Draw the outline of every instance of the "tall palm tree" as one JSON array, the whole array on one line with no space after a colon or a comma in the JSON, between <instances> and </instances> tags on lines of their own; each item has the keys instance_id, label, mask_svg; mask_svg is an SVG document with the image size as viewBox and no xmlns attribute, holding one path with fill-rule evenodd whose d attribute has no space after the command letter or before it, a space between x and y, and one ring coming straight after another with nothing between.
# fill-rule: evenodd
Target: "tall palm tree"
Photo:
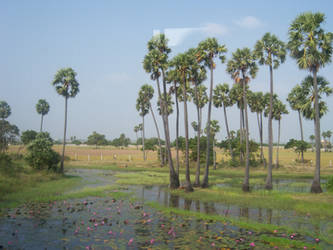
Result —
<instances>
[{"instance_id":1,"label":"tall palm tree","mask_svg":"<svg viewBox=\"0 0 333 250\"><path fill-rule=\"evenodd\" d=\"M43 119L44 115L48 114L50 107L48 103L45 99L40 99L36 105L36 109L37 113L41 115L41 119L40 132L42 132L43 124Z\"/></svg>"},{"instance_id":2,"label":"tall palm tree","mask_svg":"<svg viewBox=\"0 0 333 250\"><path fill-rule=\"evenodd\" d=\"M185 190L188 192L194 191L193 190L190 178L189 159L189 146L188 141L189 137L188 130L188 121L187 100L189 84L190 66L193 62L191 62L191 58L188 53L184 53L182 54L178 54L170 63L171 66L175 68L175 69L178 73L180 77L181 82L180 80L181 87L183 91L184 116L185 138L185 157L186 179Z\"/></svg>"},{"instance_id":3,"label":"tall palm tree","mask_svg":"<svg viewBox=\"0 0 333 250\"><path fill-rule=\"evenodd\" d=\"M207 132L207 145L206 160L206 164L204 176L202 186L204 188L208 187L209 183L208 179L209 173L209 162L210 140L210 128L211 114L211 110L213 95L213 72L216 66L214 59L215 57L219 57L219 58L223 64L225 60L225 54L227 50L225 45L220 45L216 38L209 38L199 43L196 54L198 63L201 63L210 70L210 80L209 101L208 105Z\"/></svg>"},{"instance_id":4,"label":"tall palm tree","mask_svg":"<svg viewBox=\"0 0 333 250\"><path fill-rule=\"evenodd\" d=\"M320 68L331 62L333 47L332 49L333 33L329 32L325 32L321 25L325 19L325 15L318 12L317 13L305 12L296 17L290 26L289 31L288 48L292 57L296 60L300 69L308 70L313 76L315 118L315 129L316 151L316 167L314 177L311 188L311 193L321 193L322 191L320 184L320 114L317 81L317 74Z\"/></svg>"},{"instance_id":5,"label":"tall palm tree","mask_svg":"<svg viewBox=\"0 0 333 250\"><path fill-rule=\"evenodd\" d=\"M274 35L270 34L271 33L266 33L255 45L254 53L256 57L261 65L268 65L270 72L270 99L269 106L268 129L269 147L268 166L268 170L265 187L268 191L272 189L272 166L273 144L273 135L272 122L273 116L272 118L273 100L273 69L277 69L281 63L285 62L286 52L285 44Z\"/></svg>"},{"instance_id":6,"label":"tall palm tree","mask_svg":"<svg viewBox=\"0 0 333 250\"><path fill-rule=\"evenodd\" d=\"M229 85L226 83L222 84L218 84L215 88L214 91L213 102L215 107L218 108L223 106L225 123L228 139L229 148L230 154L232 159L234 159L232 147L231 142L231 138L228 124L226 108L232 106L235 102L229 95Z\"/></svg>"},{"instance_id":7,"label":"tall palm tree","mask_svg":"<svg viewBox=\"0 0 333 250\"><path fill-rule=\"evenodd\" d=\"M230 90L229 96L230 98L233 102L237 103L237 107L239 108L240 112L240 127L239 131L240 135L239 137L240 141L240 145L242 145L245 136L244 132L245 128L244 109L244 105L243 100L244 102L243 93L243 88L242 84L234 84ZM243 153L241 150L240 155L240 161L242 164L244 157ZM249 93L249 89L247 84L246 87L246 93Z\"/></svg>"},{"instance_id":8,"label":"tall palm tree","mask_svg":"<svg viewBox=\"0 0 333 250\"><path fill-rule=\"evenodd\" d=\"M259 132L260 142L260 157L262 164L263 162L266 167L266 162L264 158L263 149L263 111L264 111L267 104L266 101L265 95L261 92L254 92L249 95L249 106L251 110L251 112L253 112L257 114L257 120Z\"/></svg>"},{"instance_id":9,"label":"tall palm tree","mask_svg":"<svg viewBox=\"0 0 333 250\"><path fill-rule=\"evenodd\" d=\"M197 164L195 180L195 186L200 186L200 142L202 122L202 110L208 101L208 97L206 92L207 88L203 85L195 84L194 91L191 91L192 96L194 104L196 105L197 113L197 118L198 120L196 132L197 132Z\"/></svg>"},{"instance_id":10,"label":"tall palm tree","mask_svg":"<svg viewBox=\"0 0 333 250\"><path fill-rule=\"evenodd\" d=\"M277 100L273 105L273 118L278 121L278 140L276 152L276 168L280 167L279 166L279 149L280 139L281 123L282 115L287 114L289 113L287 109L286 110L286 105L284 104L279 100Z\"/></svg>"},{"instance_id":11,"label":"tall palm tree","mask_svg":"<svg viewBox=\"0 0 333 250\"><path fill-rule=\"evenodd\" d=\"M175 95L176 111L176 169L178 176L179 174L179 170L180 166L179 159L179 99L178 95L179 91L179 83L180 81L179 76L176 70L173 70L169 69L166 73L166 79L168 83L173 83L173 84L170 88L170 93Z\"/></svg>"},{"instance_id":12,"label":"tall palm tree","mask_svg":"<svg viewBox=\"0 0 333 250\"><path fill-rule=\"evenodd\" d=\"M76 78L77 73L71 68L62 68L56 73L53 81L52 84L55 88L58 94L64 97L65 99L65 114L64 129L63 146L61 162L60 168L60 172L63 173L64 171L64 161L65 147L66 141L67 119L67 110L68 100L69 98L73 98L78 94L79 90L79 84Z\"/></svg>"},{"instance_id":13,"label":"tall palm tree","mask_svg":"<svg viewBox=\"0 0 333 250\"><path fill-rule=\"evenodd\" d=\"M148 95L149 95L149 88L146 87L149 85L143 85L140 90L138 96L136 103L136 108L142 118L142 143L143 157L144 161L146 161L145 146L145 129L144 116L148 114L149 112L149 103L151 103L147 100L150 100Z\"/></svg>"},{"instance_id":14,"label":"tall palm tree","mask_svg":"<svg viewBox=\"0 0 333 250\"><path fill-rule=\"evenodd\" d=\"M144 102L145 102L149 109L148 112L150 111L151 114L153 119L158 137L158 142L160 150L160 160L162 165L164 165L163 155L162 154L162 148L161 144L160 135L156 119L152 108L151 101L154 95L154 90L152 86L147 84L146 84L142 86L140 90Z\"/></svg>"},{"instance_id":15,"label":"tall palm tree","mask_svg":"<svg viewBox=\"0 0 333 250\"><path fill-rule=\"evenodd\" d=\"M288 95L287 101L288 101L291 108L292 109L298 112L300 128L301 136L301 140L304 141L303 129L302 120L302 113L301 111L302 107L306 101L305 99L305 95L304 90L298 83L291 91ZM304 153L302 150L301 155L301 160L303 164L304 162Z\"/></svg>"},{"instance_id":16,"label":"tall palm tree","mask_svg":"<svg viewBox=\"0 0 333 250\"><path fill-rule=\"evenodd\" d=\"M11 113L11 109L7 102L5 101L0 101L0 118L3 120L9 117Z\"/></svg>"},{"instance_id":17,"label":"tall palm tree","mask_svg":"<svg viewBox=\"0 0 333 250\"><path fill-rule=\"evenodd\" d=\"M306 119L314 120L314 124L315 122L315 117L314 98L315 100L314 94L313 77L309 75L301 82L301 86L304 100L302 104L301 110L303 115ZM324 78L320 76L317 76L317 85L319 112L319 119L325 114L328 112L328 108L326 104L322 99L323 95L329 96L333 93L333 89L329 87L329 82ZM325 150L326 152L326 147Z\"/></svg>"},{"instance_id":18,"label":"tall palm tree","mask_svg":"<svg viewBox=\"0 0 333 250\"><path fill-rule=\"evenodd\" d=\"M195 88L188 92L190 92L192 96L194 104L195 104L197 112L198 127L196 131L197 133L197 164L195 182L195 186L200 186L200 145L201 123L202 109L208 100L206 92L206 87L200 84L207 78L206 73L205 67L197 62L196 57L197 50L192 48L187 51L188 56L190 57L189 74L189 80Z\"/></svg>"},{"instance_id":19,"label":"tall palm tree","mask_svg":"<svg viewBox=\"0 0 333 250\"><path fill-rule=\"evenodd\" d=\"M215 147L215 135L220 131L220 127L217 120L212 120L211 123L211 129L210 127L211 131L212 142L213 154L213 162L214 170L216 170L216 153L214 149ZM206 126L205 131L207 134L207 128Z\"/></svg>"},{"instance_id":20,"label":"tall palm tree","mask_svg":"<svg viewBox=\"0 0 333 250\"><path fill-rule=\"evenodd\" d=\"M232 59L229 60L227 64L227 71L235 81L237 83L241 84L243 91L243 100L245 119L245 138L246 144L245 167L245 175L242 187L242 190L246 192L250 191L249 182L249 128L248 124L247 103L247 99L246 86L250 80L250 77L255 78L258 69L257 65L255 61L255 57L249 48L244 48L242 49L237 49L232 55Z\"/></svg>"},{"instance_id":21,"label":"tall palm tree","mask_svg":"<svg viewBox=\"0 0 333 250\"><path fill-rule=\"evenodd\" d=\"M168 67L168 54L172 51L167 45L167 40L164 34L160 34L153 37L148 43L148 53L145 57L143 62L143 66L146 72L151 74L151 80L156 80L158 92L159 99L162 109L162 114L164 131L165 137L166 151L168 158L169 168L169 172L170 188L174 189L179 187L179 177L178 173L174 169L172 156L171 151L168 117L166 107L167 96L166 79L165 73ZM162 92L160 88L160 77L162 77L163 93L163 99L162 96Z\"/></svg>"},{"instance_id":22,"label":"tall palm tree","mask_svg":"<svg viewBox=\"0 0 333 250\"><path fill-rule=\"evenodd\" d=\"M140 129L139 125L135 125L137 126L134 126L134 131L136 134L136 147L138 151L138 145L137 140L138 142L138 137L137 132L141 131L140 130Z\"/></svg>"}]
</instances>

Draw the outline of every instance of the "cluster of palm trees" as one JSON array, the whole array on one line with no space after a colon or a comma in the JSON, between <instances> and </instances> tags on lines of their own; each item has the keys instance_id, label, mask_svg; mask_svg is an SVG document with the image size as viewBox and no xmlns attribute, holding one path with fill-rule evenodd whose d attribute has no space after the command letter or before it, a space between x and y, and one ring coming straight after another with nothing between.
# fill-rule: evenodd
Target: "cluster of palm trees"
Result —
<instances>
[{"instance_id":1,"label":"cluster of palm trees","mask_svg":"<svg viewBox=\"0 0 333 250\"><path fill-rule=\"evenodd\" d=\"M273 73L285 60L288 50L291 57L295 59L300 69L308 70L311 74L300 85L296 85L288 97L291 108L299 112L301 131L301 137L303 141L303 134L301 122L301 116L315 121L316 156L316 170L311 192L322 192L320 185L320 118L327 110L327 106L321 99L322 94L329 95L332 91L327 82L324 78L317 76L319 69L331 61L333 34L322 29L321 25L325 18L324 14L307 12L297 16L290 26L288 43L286 44L271 33L266 33L255 45L253 50L246 48L236 50L227 62L227 72L235 83L231 89L227 83L217 85L214 89L214 71L218 59L222 63L226 62L226 46L219 44L216 38L209 38L199 43L198 48L192 48L169 59L170 49L167 44L167 40L164 34L155 35L148 43L148 51L143 62L143 68L156 83L158 94L158 104L161 117L162 115L166 151L170 173L170 188L179 188L179 158L178 151L179 123L179 102L183 102L185 137L185 188L188 192L193 190L190 178L188 136L188 119L187 104L193 99L197 112L197 123L192 123L197 133L198 147L196 177L194 182L195 186L207 187L209 183L209 158L212 140L212 126L211 115L212 103L216 107L223 107L227 135L230 143L231 134L228 124L226 109L236 103L240 111L240 140L245 143L245 155L240 155L245 165L245 173L242 190L249 191L249 137L248 106L257 116L261 147L261 159L265 162L262 149L263 139L263 114L268 117L268 137L269 141L268 168L265 189L272 190L273 146L273 140L272 119L277 120L279 128L278 137L278 144L280 139L280 123L282 115L288 113L286 107L274 93L273 82ZM255 78L258 70L258 64L268 66L270 74L270 93L266 94L260 92L254 93L249 90L249 82ZM202 124L202 109L208 103L208 112L206 130L207 137L206 162L202 182L200 182L200 136ZM141 88L137 102L137 108L144 121L144 117L150 110L155 121L157 132L158 129L151 105L151 100L153 96L153 86L145 85ZM170 130L168 118L173 108L172 94L174 93L177 113L176 124L176 170L173 163L170 146ZM206 80L208 71L210 80L208 92L206 87L201 84ZM231 145L228 146L232 158L233 154ZM278 167L278 150L276 163Z\"/></svg>"}]
</instances>

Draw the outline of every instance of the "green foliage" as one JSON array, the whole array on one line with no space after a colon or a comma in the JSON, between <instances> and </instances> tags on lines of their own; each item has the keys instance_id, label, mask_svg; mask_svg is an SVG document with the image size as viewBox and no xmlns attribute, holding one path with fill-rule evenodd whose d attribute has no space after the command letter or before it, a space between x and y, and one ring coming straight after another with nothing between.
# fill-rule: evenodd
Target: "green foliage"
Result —
<instances>
[{"instance_id":1,"label":"green foliage","mask_svg":"<svg viewBox=\"0 0 333 250\"><path fill-rule=\"evenodd\" d=\"M120 146L127 147L130 143L130 139L126 137L124 133L123 133L118 137L120 138L116 138L111 141L110 144L117 147L122 147Z\"/></svg>"},{"instance_id":2,"label":"green foliage","mask_svg":"<svg viewBox=\"0 0 333 250\"><path fill-rule=\"evenodd\" d=\"M223 140L219 143L216 145L219 147L229 151L229 143L231 143L231 146L233 150L233 153L234 159L231 159L228 163L229 166L236 167L240 166L241 162L240 161L240 153L244 154L246 150L246 144L244 139L241 144L240 141L240 134L238 130L236 138L235 136L231 136L230 142L229 139ZM258 162L256 158L256 153L259 149L259 144L252 140L249 140L250 165L253 166L257 166Z\"/></svg>"},{"instance_id":3,"label":"green foliage","mask_svg":"<svg viewBox=\"0 0 333 250\"><path fill-rule=\"evenodd\" d=\"M55 86L56 90L59 95L61 95L66 98L72 97L72 98L76 96L78 94L79 90L79 84L75 77L76 77L77 73L71 68L64 68L59 70L56 74L52 83L53 86Z\"/></svg>"},{"instance_id":4,"label":"green foliage","mask_svg":"<svg viewBox=\"0 0 333 250\"><path fill-rule=\"evenodd\" d=\"M328 191L331 192L333 192L333 176L330 176L327 180L326 186Z\"/></svg>"},{"instance_id":5,"label":"green foliage","mask_svg":"<svg viewBox=\"0 0 333 250\"><path fill-rule=\"evenodd\" d=\"M37 135L35 140L34 140L28 145L27 150L27 154L25 158L28 164L35 169L42 170L50 170L55 171L57 170L57 166L60 161L60 155L52 149L53 143L53 141L50 136L48 132L42 132Z\"/></svg>"},{"instance_id":6,"label":"green foliage","mask_svg":"<svg viewBox=\"0 0 333 250\"><path fill-rule=\"evenodd\" d=\"M11 157L7 154L3 153L0 153L0 169L1 173L9 173L11 170L13 165Z\"/></svg>"},{"instance_id":7,"label":"green foliage","mask_svg":"<svg viewBox=\"0 0 333 250\"><path fill-rule=\"evenodd\" d=\"M21 136L21 140L24 145L27 145L35 139L36 139L36 137L38 133L36 131L32 130L25 130L27 131L23 131Z\"/></svg>"},{"instance_id":8,"label":"green foliage","mask_svg":"<svg viewBox=\"0 0 333 250\"><path fill-rule=\"evenodd\" d=\"M45 99L40 99L36 105L36 109L37 113L44 116L45 115L49 112L50 108L49 104L48 103Z\"/></svg>"},{"instance_id":9,"label":"green foliage","mask_svg":"<svg viewBox=\"0 0 333 250\"><path fill-rule=\"evenodd\" d=\"M308 143L302 140L300 140L290 139L284 147L286 149L293 148L296 153L300 154L304 152L309 148L312 146Z\"/></svg>"},{"instance_id":10,"label":"green foliage","mask_svg":"<svg viewBox=\"0 0 333 250\"><path fill-rule=\"evenodd\" d=\"M9 105L8 106L7 102L3 101L0 101L0 117L1 119L5 119L9 117L11 113L11 109Z\"/></svg>"},{"instance_id":11,"label":"green foliage","mask_svg":"<svg viewBox=\"0 0 333 250\"><path fill-rule=\"evenodd\" d=\"M105 137L105 135L100 134L95 131L90 135L89 134L88 139L86 143L89 145L95 145L97 149L98 144L99 145L107 145L107 141Z\"/></svg>"},{"instance_id":12,"label":"green foliage","mask_svg":"<svg viewBox=\"0 0 333 250\"><path fill-rule=\"evenodd\" d=\"M79 140L75 139L76 140L71 141L72 144L76 145L80 145L83 143Z\"/></svg>"},{"instance_id":13,"label":"green foliage","mask_svg":"<svg viewBox=\"0 0 333 250\"><path fill-rule=\"evenodd\" d=\"M19 130L16 125L13 125L11 124L7 121L3 119L4 120L0 120L0 153L6 151L9 143L13 143L16 141L17 137L19 134Z\"/></svg>"}]
</instances>

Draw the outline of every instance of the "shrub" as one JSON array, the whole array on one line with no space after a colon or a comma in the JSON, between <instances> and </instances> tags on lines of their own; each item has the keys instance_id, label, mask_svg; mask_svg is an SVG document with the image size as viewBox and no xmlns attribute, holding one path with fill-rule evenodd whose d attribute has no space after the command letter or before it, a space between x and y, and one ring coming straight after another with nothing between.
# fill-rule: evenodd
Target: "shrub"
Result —
<instances>
[{"instance_id":1,"label":"shrub","mask_svg":"<svg viewBox=\"0 0 333 250\"><path fill-rule=\"evenodd\" d=\"M13 164L12 165L12 160L10 156L9 155L4 153L0 153L0 168L1 172L8 172L10 171Z\"/></svg>"},{"instance_id":2,"label":"shrub","mask_svg":"<svg viewBox=\"0 0 333 250\"><path fill-rule=\"evenodd\" d=\"M57 166L60 161L60 155L52 149L53 144L52 140L47 132L42 132L37 135L35 140L34 140L28 145L27 150L28 152L26 158L25 158L29 165L34 168L39 170L43 170L44 169L56 171L57 170Z\"/></svg>"},{"instance_id":3,"label":"shrub","mask_svg":"<svg viewBox=\"0 0 333 250\"><path fill-rule=\"evenodd\" d=\"M333 176L330 176L327 181L326 185L327 189L327 191L333 192Z\"/></svg>"}]
</instances>

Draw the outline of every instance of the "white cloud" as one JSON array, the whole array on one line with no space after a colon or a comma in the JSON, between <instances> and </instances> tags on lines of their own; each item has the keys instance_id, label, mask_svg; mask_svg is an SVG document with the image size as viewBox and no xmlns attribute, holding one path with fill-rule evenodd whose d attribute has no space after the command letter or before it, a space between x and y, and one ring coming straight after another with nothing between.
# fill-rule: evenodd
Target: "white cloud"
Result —
<instances>
[{"instance_id":1,"label":"white cloud","mask_svg":"<svg viewBox=\"0 0 333 250\"><path fill-rule=\"evenodd\" d=\"M259 19L253 16L247 16L238 20L234 21L235 24L243 28L254 29L260 27L264 25Z\"/></svg>"},{"instance_id":2,"label":"white cloud","mask_svg":"<svg viewBox=\"0 0 333 250\"><path fill-rule=\"evenodd\" d=\"M169 46L177 46L181 44L185 39L191 35L196 33L200 33L213 36L214 35L225 35L228 31L227 27L224 26L219 24L213 23L207 23L199 27L187 28L168 28L164 29L164 33L169 40ZM161 30L153 30L153 35L160 34Z\"/></svg>"}]
</instances>

